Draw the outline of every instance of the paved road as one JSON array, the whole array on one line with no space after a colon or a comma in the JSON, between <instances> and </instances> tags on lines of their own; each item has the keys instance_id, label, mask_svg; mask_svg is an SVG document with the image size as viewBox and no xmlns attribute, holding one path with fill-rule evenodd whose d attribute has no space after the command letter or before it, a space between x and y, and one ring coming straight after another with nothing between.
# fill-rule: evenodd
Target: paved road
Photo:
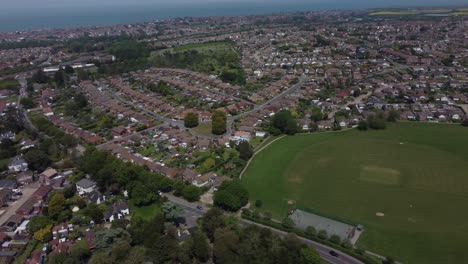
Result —
<instances>
[{"instance_id":1,"label":"paved road","mask_svg":"<svg viewBox=\"0 0 468 264\"><path fill-rule=\"evenodd\" d=\"M254 107L254 108L238 115L227 117L227 130L224 135L232 135L232 127L234 121L245 117L253 113L260 111L264 109L273 103L277 102L283 98L287 95L292 93L301 88L305 83L308 79L304 76L302 76L298 83L295 84L285 91L262 104ZM168 118L153 112L146 109L142 106L133 102L124 99L114 91L106 85L97 81L98 86L102 88L105 92L118 101L122 103L138 109L140 112L150 116L162 122L171 126L176 126L185 130L184 121ZM214 135L207 135L201 134L191 129L187 129L193 136L204 139L214 139L224 136L222 135L218 136Z\"/></svg>"},{"instance_id":2,"label":"paved road","mask_svg":"<svg viewBox=\"0 0 468 264\"><path fill-rule=\"evenodd\" d=\"M9 207L3 208L1 209L6 209L4 213L0 216L0 225L3 225L11 216L15 214L15 213L31 196L38 188L37 186L33 185L29 186L25 186L23 190L22 191L23 194L20 199L17 200L10 204Z\"/></svg>"},{"instance_id":3,"label":"paved road","mask_svg":"<svg viewBox=\"0 0 468 264\"><path fill-rule=\"evenodd\" d=\"M307 245L315 247L320 256L328 262L334 264L362 264L364 263L337 250L325 245L323 245L314 241L303 238L301 237L297 237ZM183 209L201 217L206 213L206 208L200 209L196 209L199 204L195 203L191 203L181 198L175 196L171 194L163 194L168 200L182 207ZM272 230L274 232L283 237L289 233L266 226L241 218L240 221L241 224L254 225ZM336 252L340 255L337 257L333 257L328 253L332 250Z\"/></svg>"}]
</instances>

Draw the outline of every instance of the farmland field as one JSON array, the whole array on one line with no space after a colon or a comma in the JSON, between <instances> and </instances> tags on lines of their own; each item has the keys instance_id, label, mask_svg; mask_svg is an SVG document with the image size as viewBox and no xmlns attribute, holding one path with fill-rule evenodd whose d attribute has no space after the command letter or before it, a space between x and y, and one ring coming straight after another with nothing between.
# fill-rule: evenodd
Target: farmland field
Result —
<instances>
[{"instance_id":1,"label":"farmland field","mask_svg":"<svg viewBox=\"0 0 468 264\"><path fill-rule=\"evenodd\" d=\"M259 200L263 202L262 210L270 211L276 219L282 219L290 208L289 202L294 201L298 208L305 208L329 217L341 219L365 226L365 231L357 244L377 253L391 256L405 263L468 263L468 253L465 248L468 243L468 153L468 129L457 125L426 124L401 122L390 126L384 131L352 131L286 137L277 141L256 155L243 177L242 181L249 190L252 201ZM384 213L379 218L375 213Z\"/></svg>"}]
</instances>

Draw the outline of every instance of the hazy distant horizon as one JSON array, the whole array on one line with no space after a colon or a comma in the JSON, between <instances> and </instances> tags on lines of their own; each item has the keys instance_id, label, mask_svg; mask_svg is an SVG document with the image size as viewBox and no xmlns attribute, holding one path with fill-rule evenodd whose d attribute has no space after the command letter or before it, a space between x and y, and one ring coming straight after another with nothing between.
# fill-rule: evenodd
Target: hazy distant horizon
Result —
<instances>
[{"instance_id":1,"label":"hazy distant horizon","mask_svg":"<svg viewBox=\"0 0 468 264\"><path fill-rule=\"evenodd\" d=\"M0 9L0 31L29 30L47 28L63 28L133 23L143 22L178 17L192 16L196 17L211 16L222 16L253 15L283 12L335 10L404 7L444 6L467 5L466 1L456 0L441 1L437 0L378 0L287 0L238 0L234 3L230 0L173 0L169 1L165 0L102 0L97 3L93 0L82 0L78 1L64 0L4 0Z\"/></svg>"}]
</instances>

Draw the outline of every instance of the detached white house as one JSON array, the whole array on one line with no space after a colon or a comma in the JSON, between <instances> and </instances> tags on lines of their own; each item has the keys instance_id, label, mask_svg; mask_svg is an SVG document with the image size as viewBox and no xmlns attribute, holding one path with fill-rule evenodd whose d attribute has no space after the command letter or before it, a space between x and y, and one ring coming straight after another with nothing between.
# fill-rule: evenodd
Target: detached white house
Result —
<instances>
[{"instance_id":1,"label":"detached white house","mask_svg":"<svg viewBox=\"0 0 468 264\"><path fill-rule=\"evenodd\" d=\"M16 156L11 162L8 167L9 170L15 172L23 172L28 170L28 163L20 156Z\"/></svg>"},{"instance_id":2,"label":"detached white house","mask_svg":"<svg viewBox=\"0 0 468 264\"><path fill-rule=\"evenodd\" d=\"M93 181L85 178L83 179L82 179L76 183L76 188L79 195L87 194L93 192L96 188L96 182Z\"/></svg>"}]
</instances>

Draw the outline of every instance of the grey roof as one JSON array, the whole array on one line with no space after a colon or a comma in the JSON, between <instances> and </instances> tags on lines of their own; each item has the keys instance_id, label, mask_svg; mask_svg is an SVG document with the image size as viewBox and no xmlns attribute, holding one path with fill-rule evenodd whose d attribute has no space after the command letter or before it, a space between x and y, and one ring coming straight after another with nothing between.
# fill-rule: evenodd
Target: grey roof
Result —
<instances>
[{"instance_id":1,"label":"grey roof","mask_svg":"<svg viewBox=\"0 0 468 264\"><path fill-rule=\"evenodd\" d=\"M84 178L85 179L82 179L76 183L76 185L81 187L82 188L87 189L85 188L89 188L96 185L96 182L92 181L88 179Z\"/></svg>"},{"instance_id":2,"label":"grey roof","mask_svg":"<svg viewBox=\"0 0 468 264\"><path fill-rule=\"evenodd\" d=\"M16 181L12 180L8 180L2 179L4 180L0 180L0 188L16 189L17 188L17 184Z\"/></svg>"},{"instance_id":3,"label":"grey roof","mask_svg":"<svg viewBox=\"0 0 468 264\"><path fill-rule=\"evenodd\" d=\"M128 208L128 206L126 202L124 201L120 201L115 203L108 208L104 214L105 219L109 219L112 215L115 215L119 213L123 210L129 209Z\"/></svg>"}]
</instances>

